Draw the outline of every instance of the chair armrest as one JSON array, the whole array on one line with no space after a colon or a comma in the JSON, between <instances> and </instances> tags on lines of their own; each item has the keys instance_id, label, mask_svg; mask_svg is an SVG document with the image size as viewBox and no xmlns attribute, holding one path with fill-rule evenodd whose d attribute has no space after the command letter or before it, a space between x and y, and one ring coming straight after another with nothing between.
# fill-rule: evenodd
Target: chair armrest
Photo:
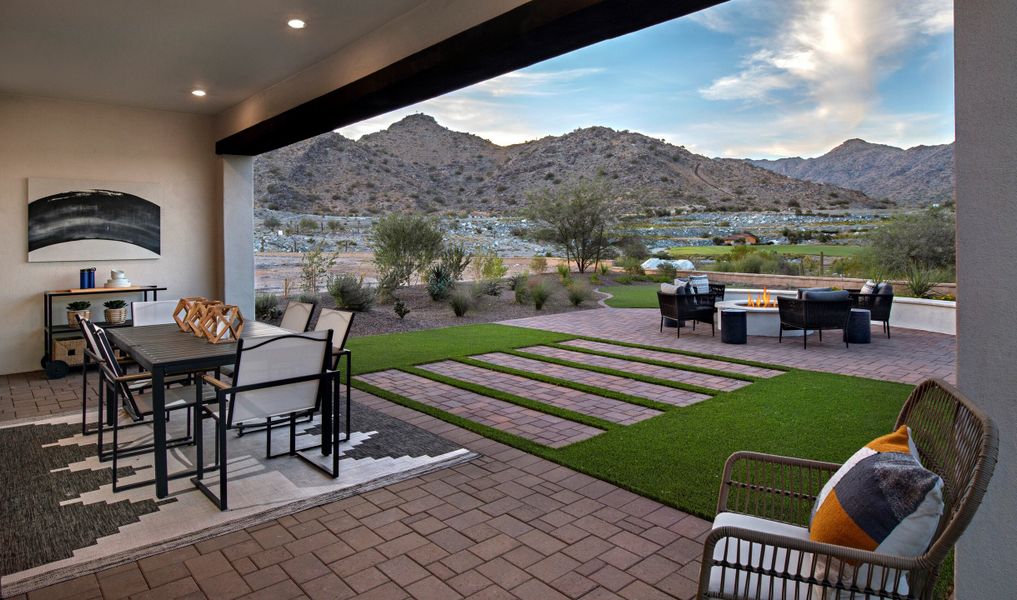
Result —
<instances>
[{"instance_id":1,"label":"chair armrest","mask_svg":"<svg viewBox=\"0 0 1017 600\"><path fill-rule=\"evenodd\" d=\"M204 374L200 377L204 382L208 383L219 390L226 390L230 389L230 385L208 374Z\"/></svg>"},{"instance_id":2,"label":"chair armrest","mask_svg":"<svg viewBox=\"0 0 1017 600\"><path fill-rule=\"evenodd\" d=\"M120 382L128 382L147 379L151 379L153 375L149 372L138 372L140 373L127 374L119 376L113 379L113 381Z\"/></svg>"},{"instance_id":3,"label":"chair armrest","mask_svg":"<svg viewBox=\"0 0 1017 600\"><path fill-rule=\"evenodd\" d=\"M936 566L924 557L901 557L737 527L722 527L711 530L704 542L700 580L700 598L704 596L710 584L712 568L726 567L726 581L738 578L743 587L749 579L762 576L773 577L778 588L786 584L791 590L795 584L816 586L828 590L855 591L858 597L884 597L886 590L900 590L902 581L906 577L910 589L907 598L923 597L922 591L932 581L929 571ZM765 560L762 552L753 557L749 550L766 546L811 554L811 562L781 559L775 551ZM718 547L722 550L722 556L714 558Z\"/></svg>"},{"instance_id":4,"label":"chair armrest","mask_svg":"<svg viewBox=\"0 0 1017 600\"><path fill-rule=\"evenodd\" d=\"M730 456L725 465L718 501L717 512L735 512L807 527L811 516L811 510L822 487L841 465L833 463L753 452L736 452Z\"/></svg>"}]
</instances>

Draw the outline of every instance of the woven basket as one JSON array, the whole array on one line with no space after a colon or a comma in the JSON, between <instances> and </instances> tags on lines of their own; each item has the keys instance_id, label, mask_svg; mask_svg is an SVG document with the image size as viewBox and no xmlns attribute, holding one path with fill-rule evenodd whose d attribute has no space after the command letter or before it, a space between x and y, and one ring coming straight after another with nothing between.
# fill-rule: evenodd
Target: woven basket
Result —
<instances>
[{"instance_id":1,"label":"woven basket","mask_svg":"<svg viewBox=\"0 0 1017 600\"><path fill-rule=\"evenodd\" d=\"M83 318L87 320L91 319L91 310L73 311L67 310L67 322L70 327L79 328L79 318Z\"/></svg>"},{"instance_id":2,"label":"woven basket","mask_svg":"<svg viewBox=\"0 0 1017 600\"><path fill-rule=\"evenodd\" d=\"M104 309L104 313L105 321L109 324L121 324L127 320L127 310L126 306L121 308L111 309Z\"/></svg>"}]
</instances>

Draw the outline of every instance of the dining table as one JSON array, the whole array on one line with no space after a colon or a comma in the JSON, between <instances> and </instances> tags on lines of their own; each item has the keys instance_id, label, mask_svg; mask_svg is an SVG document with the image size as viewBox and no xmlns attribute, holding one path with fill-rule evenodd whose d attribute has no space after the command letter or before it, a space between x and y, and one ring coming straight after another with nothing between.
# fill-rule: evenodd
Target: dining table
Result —
<instances>
[{"instance_id":1,"label":"dining table","mask_svg":"<svg viewBox=\"0 0 1017 600\"><path fill-rule=\"evenodd\" d=\"M195 474L194 470L168 474L165 387L166 378L174 375L214 371L226 365L234 365L237 355L238 342L212 343L189 332L183 332L175 323L121 328L107 330L108 339L151 375L152 394L153 456L154 482L157 498L167 497L170 480ZM239 336L246 340L292 334L289 330L262 322L247 322ZM322 440L332 439L332 407L330 403L322 402ZM323 444L322 453L326 455L332 451L331 444Z\"/></svg>"}]
</instances>

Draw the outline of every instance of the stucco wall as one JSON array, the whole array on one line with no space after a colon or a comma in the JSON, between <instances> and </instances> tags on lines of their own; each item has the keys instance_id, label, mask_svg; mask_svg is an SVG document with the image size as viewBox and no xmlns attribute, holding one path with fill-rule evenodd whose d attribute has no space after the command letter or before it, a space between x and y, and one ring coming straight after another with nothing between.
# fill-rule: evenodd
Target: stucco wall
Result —
<instances>
[{"instance_id":1,"label":"stucco wall","mask_svg":"<svg viewBox=\"0 0 1017 600\"><path fill-rule=\"evenodd\" d=\"M958 282L962 297L958 312L958 386L996 421L1000 436L999 461L986 498L959 546L956 564L957 600L1011 598L1015 596L1014 554L1017 540L1014 512L1017 482L1017 371L1014 367L1017 347L1013 301L1017 291L1017 262L1014 258L1013 233L1017 218L1017 103L1017 4L1011 0L959 0L954 3L955 19L956 179Z\"/></svg>"},{"instance_id":2,"label":"stucco wall","mask_svg":"<svg viewBox=\"0 0 1017 600\"><path fill-rule=\"evenodd\" d=\"M104 282L111 267L122 267L131 281L141 284L160 284L169 287L166 298L191 294L218 295L221 218L216 183L216 165L210 117L0 94L0 279L0 374L38 369L43 349L42 334L43 318L42 291L78 287L78 269L88 266L98 267L97 279ZM31 177L153 182L161 185L162 225L162 258L154 260L27 263L27 178ZM92 304L101 310L101 300Z\"/></svg>"}]
</instances>

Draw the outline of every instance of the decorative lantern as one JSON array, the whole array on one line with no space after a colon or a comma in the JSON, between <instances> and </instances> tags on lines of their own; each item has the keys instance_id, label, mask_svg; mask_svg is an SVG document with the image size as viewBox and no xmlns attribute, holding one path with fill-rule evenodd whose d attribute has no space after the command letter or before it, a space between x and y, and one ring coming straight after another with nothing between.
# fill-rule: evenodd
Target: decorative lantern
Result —
<instances>
[{"instance_id":1,"label":"decorative lantern","mask_svg":"<svg viewBox=\"0 0 1017 600\"><path fill-rule=\"evenodd\" d=\"M194 297L184 297L180 299L173 312L173 318L176 323L182 332L188 333L192 331L189 324L187 317L194 305L197 303L208 301L205 297L196 296Z\"/></svg>"},{"instance_id":2,"label":"decorative lantern","mask_svg":"<svg viewBox=\"0 0 1017 600\"><path fill-rule=\"evenodd\" d=\"M238 340L243 330L245 321L238 307L234 305L215 304L206 306L201 324L203 334L209 342L215 344L233 342Z\"/></svg>"}]
</instances>

